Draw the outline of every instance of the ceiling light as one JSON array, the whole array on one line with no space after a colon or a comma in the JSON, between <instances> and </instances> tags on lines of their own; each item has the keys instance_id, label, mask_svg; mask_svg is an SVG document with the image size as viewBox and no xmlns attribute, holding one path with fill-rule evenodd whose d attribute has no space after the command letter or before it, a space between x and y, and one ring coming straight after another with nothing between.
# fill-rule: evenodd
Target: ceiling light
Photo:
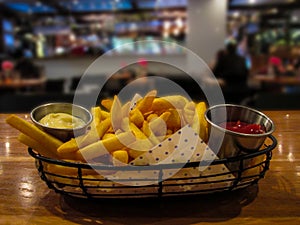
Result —
<instances>
[{"instance_id":1,"label":"ceiling light","mask_svg":"<svg viewBox=\"0 0 300 225\"><path fill-rule=\"evenodd\" d=\"M252 4L256 3L256 0L249 0L249 3Z\"/></svg>"}]
</instances>

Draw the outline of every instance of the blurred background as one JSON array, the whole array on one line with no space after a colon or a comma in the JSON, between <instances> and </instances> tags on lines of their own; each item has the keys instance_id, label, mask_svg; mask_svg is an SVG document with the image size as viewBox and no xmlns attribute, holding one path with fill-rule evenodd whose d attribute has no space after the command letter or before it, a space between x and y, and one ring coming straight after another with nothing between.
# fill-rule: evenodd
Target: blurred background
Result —
<instances>
[{"instance_id":1,"label":"blurred background","mask_svg":"<svg viewBox=\"0 0 300 225\"><path fill-rule=\"evenodd\" d=\"M190 76L183 71L202 77L200 65L196 65L186 50L177 45L186 47L202 58L217 78L216 84L202 78L203 85L221 85L226 102L247 105L262 109L299 109L300 85L300 1L293 0L123 0L0 0L0 112L28 112L36 105L51 101L65 101L72 102L75 90L87 99L93 91L98 91L99 83L106 82L98 98L111 97L133 80L141 77L160 76L171 80L182 86L194 100L206 99L201 89ZM89 70L84 85L77 85L91 63L98 57L105 55L103 67ZM153 40L167 41L175 44L166 46L159 42L150 42ZM121 69L115 72L111 78L111 67L116 65ZM163 61L167 59L173 66L155 62ZM130 61L138 62L131 66ZM117 47L127 43L126 47ZM152 84L151 88L156 88L156 84Z\"/></svg>"}]
</instances>

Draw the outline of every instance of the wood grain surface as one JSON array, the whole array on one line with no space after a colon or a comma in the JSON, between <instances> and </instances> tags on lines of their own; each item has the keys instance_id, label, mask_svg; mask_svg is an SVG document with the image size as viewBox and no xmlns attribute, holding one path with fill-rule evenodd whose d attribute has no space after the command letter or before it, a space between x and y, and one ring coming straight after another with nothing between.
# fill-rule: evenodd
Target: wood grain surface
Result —
<instances>
[{"instance_id":1,"label":"wood grain surface","mask_svg":"<svg viewBox=\"0 0 300 225\"><path fill-rule=\"evenodd\" d=\"M112 224L116 225L123 224L133 225L150 224L164 225L191 224L280 224L300 224L300 115L300 111L266 111L265 113L274 121L276 128L274 135L278 142L278 146L273 151L273 157L271 161L270 169L267 173L265 178L259 181L258 185L254 185L247 188L230 193L221 193L194 197L176 198L171 198L159 200L106 200L92 201L61 196L48 188L39 176L33 158L27 153L27 147L17 141L18 132L5 123L6 114L0 114L0 224L55 224L59 225L70 224ZM29 119L28 114L20 114L19 116Z\"/></svg>"}]
</instances>

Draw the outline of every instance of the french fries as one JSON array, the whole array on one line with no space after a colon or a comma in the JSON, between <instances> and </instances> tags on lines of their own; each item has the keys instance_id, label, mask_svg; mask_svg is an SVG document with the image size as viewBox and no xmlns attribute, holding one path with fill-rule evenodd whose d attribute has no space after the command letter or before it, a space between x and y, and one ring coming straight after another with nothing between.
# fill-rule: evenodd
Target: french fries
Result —
<instances>
[{"instance_id":1,"label":"french fries","mask_svg":"<svg viewBox=\"0 0 300 225\"><path fill-rule=\"evenodd\" d=\"M22 119L14 115L9 116L6 121L12 126L20 131L19 141L31 147L37 151L42 155L52 158L71 160L77 160L85 162L107 155L112 157L112 164L117 166L123 164L127 164L162 142L187 125L192 127L202 140L207 141L208 137L207 130L207 123L204 117L206 106L205 102L193 102L182 96L176 95L161 97L156 96L158 91L154 90L139 99L135 103L129 102L122 104L117 95L112 99L103 99L100 106L92 107L93 121L89 130L83 135L75 137L64 143L39 129L29 122ZM60 166L54 169L60 170Z\"/></svg>"},{"instance_id":2,"label":"french fries","mask_svg":"<svg viewBox=\"0 0 300 225\"><path fill-rule=\"evenodd\" d=\"M47 146L44 146L40 143L34 139L28 136L23 133L20 133L18 137L18 140L22 143L30 147L35 150L40 154L45 156L49 158L58 158L58 154L54 153L53 151L49 150Z\"/></svg>"},{"instance_id":3,"label":"french fries","mask_svg":"<svg viewBox=\"0 0 300 225\"><path fill-rule=\"evenodd\" d=\"M37 146L46 146L47 149L49 153L47 155L51 156L55 156L56 159L58 155L57 148L64 143L47 133L41 130L31 123L17 116L12 114L6 118L6 122L10 125L18 130L25 135L31 139L29 139L21 136L21 140L28 141L29 141L28 144ZM31 142L33 140L36 142ZM34 145L37 144L39 145Z\"/></svg>"}]
</instances>

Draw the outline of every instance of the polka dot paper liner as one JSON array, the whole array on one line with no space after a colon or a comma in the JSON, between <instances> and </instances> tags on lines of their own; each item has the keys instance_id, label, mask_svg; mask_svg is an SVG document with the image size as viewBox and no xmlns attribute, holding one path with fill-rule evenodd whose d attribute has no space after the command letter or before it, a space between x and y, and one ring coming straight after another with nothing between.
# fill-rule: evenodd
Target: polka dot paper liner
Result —
<instances>
[{"instance_id":1,"label":"polka dot paper liner","mask_svg":"<svg viewBox=\"0 0 300 225\"><path fill-rule=\"evenodd\" d=\"M177 163L199 162L202 160L212 161L219 158L215 154L199 136L190 125L186 125L169 137L154 147L146 151L141 155L130 162L130 166L142 166ZM188 168L164 169L163 174L159 174L159 170L153 170L125 171L119 171L112 175L105 177L117 183L127 185L137 186L154 184L162 181L170 183L181 183L184 185L180 188L188 189L203 188L203 186L197 186L192 184L199 178L208 177L204 182L215 182L219 180L229 180L234 178L226 166L218 163L218 165L203 166L199 165L198 167ZM142 97L136 94L131 102L130 110L134 109L136 102ZM220 184L214 184L214 186L227 186L231 185L231 181L227 181ZM192 187L186 187L186 185L190 185ZM175 186L173 187L177 188L180 186ZM182 181L181 178L185 178Z\"/></svg>"}]
</instances>

